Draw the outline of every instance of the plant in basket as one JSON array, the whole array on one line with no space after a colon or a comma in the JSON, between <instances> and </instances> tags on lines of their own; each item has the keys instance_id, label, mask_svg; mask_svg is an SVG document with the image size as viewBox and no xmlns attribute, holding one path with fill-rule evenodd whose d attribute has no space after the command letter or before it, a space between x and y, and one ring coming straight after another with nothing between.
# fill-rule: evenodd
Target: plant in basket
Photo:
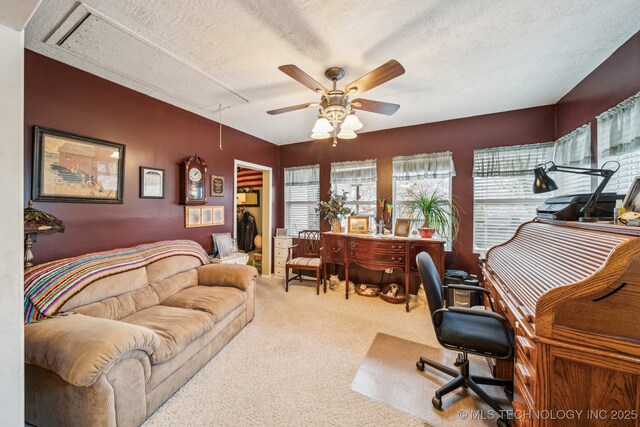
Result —
<instances>
[{"instance_id":1,"label":"plant in basket","mask_svg":"<svg viewBox=\"0 0 640 427\"><path fill-rule=\"evenodd\" d=\"M320 201L316 209L316 213L318 213L331 224L331 231L339 233L341 230L341 219L352 214L352 210L345 206L347 199L347 192L343 190L342 194L338 194L331 191L329 193L329 201Z\"/></svg>"}]
</instances>

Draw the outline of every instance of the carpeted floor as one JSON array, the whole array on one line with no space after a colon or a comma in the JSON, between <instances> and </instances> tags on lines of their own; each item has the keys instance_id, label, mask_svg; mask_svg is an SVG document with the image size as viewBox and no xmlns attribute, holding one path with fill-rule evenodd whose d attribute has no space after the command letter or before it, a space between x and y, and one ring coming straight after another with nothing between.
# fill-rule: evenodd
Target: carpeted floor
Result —
<instances>
[{"instance_id":1,"label":"carpeted floor","mask_svg":"<svg viewBox=\"0 0 640 427\"><path fill-rule=\"evenodd\" d=\"M403 305L389 304L379 299L352 295L348 301L344 299L344 292L332 291L316 296L313 282L290 285L289 293L285 293L283 281L274 279L260 279L257 289L256 317L197 374L144 423L146 427L187 425L191 426L312 425L368 425L401 426L426 425L424 421L368 398L351 390L351 383L370 346L378 332L429 345L437 346L426 310L414 303L411 313L406 313Z\"/></svg>"}]
</instances>

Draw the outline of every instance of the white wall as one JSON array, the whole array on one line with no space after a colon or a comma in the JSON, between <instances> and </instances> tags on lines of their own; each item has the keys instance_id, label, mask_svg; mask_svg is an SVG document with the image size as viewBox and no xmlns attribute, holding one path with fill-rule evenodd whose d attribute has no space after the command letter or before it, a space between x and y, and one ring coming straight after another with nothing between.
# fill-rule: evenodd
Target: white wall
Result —
<instances>
[{"instance_id":1,"label":"white wall","mask_svg":"<svg viewBox=\"0 0 640 427\"><path fill-rule=\"evenodd\" d=\"M24 426L23 315L23 146L24 39L24 32L0 25L0 176L2 200L0 204L0 407L0 426Z\"/></svg>"}]
</instances>

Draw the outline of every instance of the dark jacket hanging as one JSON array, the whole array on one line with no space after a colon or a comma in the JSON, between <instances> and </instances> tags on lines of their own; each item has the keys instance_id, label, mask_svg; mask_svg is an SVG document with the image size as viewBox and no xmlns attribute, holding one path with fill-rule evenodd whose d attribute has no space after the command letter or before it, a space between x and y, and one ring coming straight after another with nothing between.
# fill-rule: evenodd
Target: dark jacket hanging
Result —
<instances>
[{"instance_id":1,"label":"dark jacket hanging","mask_svg":"<svg viewBox=\"0 0 640 427\"><path fill-rule=\"evenodd\" d=\"M238 220L237 224L238 238L237 242L239 250L243 250L245 252L249 252L255 250L254 239L258 235L257 224L255 218L249 212L245 212L243 216Z\"/></svg>"}]
</instances>

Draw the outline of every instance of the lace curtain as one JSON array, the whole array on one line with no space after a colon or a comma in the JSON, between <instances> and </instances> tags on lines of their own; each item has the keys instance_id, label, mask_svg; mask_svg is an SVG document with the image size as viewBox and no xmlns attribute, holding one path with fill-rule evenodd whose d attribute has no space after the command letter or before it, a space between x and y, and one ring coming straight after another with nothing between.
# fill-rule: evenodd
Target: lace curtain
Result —
<instances>
[{"instance_id":1,"label":"lace curtain","mask_svg":"<svg viewBox=\"0 0 640 427\"><path fill-rule=\"evenodd\" d=\"M311 165L313 166L308 166L285 168L284 170L285 186L298 186L319 185L319 165Z\"/></svg>"},{"instance_id":2,"label":"lace curtain","mask_svg":"<svg viewBox=\"0 0 640 427\"><path fill-rule=\"evenodd\" d=\"M440 153L421 154L409 156L397 156L392 159L393 167L393 179L402 180L417 180L429 178L450 178L456 175L451 152L438 152Z\"/></svg>"},{"instance_id":3,"label":"lace curtain","mask_svg":"<svg viewBox=\"0 0 640 427\"><path fill-rule=\"evenodd\" d=\"M332 186L339 184L362 184L375 183L377 180L377 172L376 159L371 160L355 161L331 163L331 182Z\"/></svg>"}]
</instances>

